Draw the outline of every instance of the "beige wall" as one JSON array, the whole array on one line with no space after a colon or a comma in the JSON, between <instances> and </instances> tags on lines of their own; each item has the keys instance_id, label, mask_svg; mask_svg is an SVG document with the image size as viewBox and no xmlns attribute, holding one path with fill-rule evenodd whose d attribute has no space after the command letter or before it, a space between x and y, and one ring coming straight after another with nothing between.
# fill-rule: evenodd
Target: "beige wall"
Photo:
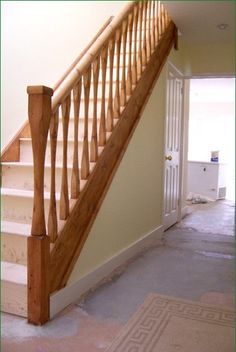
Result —
<instances>
[{"instance_id":1,"label":"beige wall","mask_svg":"<svg viewBox=\"0 0 236 352\"><path fill-rule=\"evenodd\" d=\"M214 45L188 45L183 42L184 54L185 60L184 58L185 75L189 77L194 76L214 76L218 77L223 76L231 76L235 74L235 48L234 44Z\"/></svg>"},{"instance_id":2,"label":"beige wall","mask_svg":"<svg viewBox=\"0 0 236 352\"><path fill-rule=\"evenodd\" d=\"M96 268L142 237L154 230L162 224L163 182L164 131L165 109L166 75L166 65L165 65L146 106L143 112L142 116L119 167L90 232L89 236L76 265L69 280L69 284L73 283L83 276ZM172 51L169 59L176 64L181 64L181 52L176 53Z\"/></svg>"},{"instance_id":3,"label":"beige wall","mask_svg":"<svg viewBox=\"0 0 236 352\"><path fill-rule=\"evenodd\" d=\"M142 116L114 178L89 235L80 257L74 269L70 278L69 283L74 282L87 273L91 271L140 238L161 225L162 221L162 195L163 173L163 146L165 103L165 78L166 70L164 69L143 112Z\"/></svg>"},{"instance_id":4,"label":"beige wall","mask_svg":"<svg viewBox=\"0 0 236 352\"><path fill-rule=\"evenodd\" d=\"M1 4L1 27L2 69L2 131L1 146L4 146L16 132L27 118L27 98L26 89L27 85L45 85L52 87L72 62L93 37L103 24L111 15L116 15L125 4L125 1L3 1Z\"/></svg>"}]
</instances>

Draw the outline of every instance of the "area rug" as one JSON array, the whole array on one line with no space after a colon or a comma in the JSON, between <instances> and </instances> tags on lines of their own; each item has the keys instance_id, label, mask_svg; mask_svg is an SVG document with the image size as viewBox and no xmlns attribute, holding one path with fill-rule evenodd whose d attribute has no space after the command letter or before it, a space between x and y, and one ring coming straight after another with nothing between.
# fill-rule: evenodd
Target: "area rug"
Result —
<instances>
[{"instance_id":1,"label":"area rug","mask_svg":"<svg viewBox=\"0 0 236 352\"><path fill-rule=\"evenodd\" d=\"M234 352L234 311L228 307L214 306L202 303L173 298L157 294L150 294L143 304L124 327L118 336L113 342L106 352Z\"/></svg>"}]
</instances>

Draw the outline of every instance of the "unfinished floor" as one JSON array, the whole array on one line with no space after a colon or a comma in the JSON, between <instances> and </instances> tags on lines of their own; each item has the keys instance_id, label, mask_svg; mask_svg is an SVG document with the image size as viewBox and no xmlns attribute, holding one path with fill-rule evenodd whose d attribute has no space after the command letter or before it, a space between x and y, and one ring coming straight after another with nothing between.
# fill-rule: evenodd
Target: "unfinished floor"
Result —
<instances>
[{"instance_id":1,"label":"unfinished floor","mask_svg":"<svg viewBox=\"0 0 236 352\"><path fill-rule=\"evenodd\" d=\"M191 206L192 212L179 223L164 233L163 245L158 245L147 250L128 263L116 276L87 296L85 300L68 307L52 321L41 327L28 326L26 320L6 314L2 314L2 352L18 352L22 351L33 352L93 352L104 351L110 344L122 327L145 299L147 295L151 292L213 304L233 307L234 303L234 203L227 201L218 201L213 203Z\"/></svg>"}]
</instances>

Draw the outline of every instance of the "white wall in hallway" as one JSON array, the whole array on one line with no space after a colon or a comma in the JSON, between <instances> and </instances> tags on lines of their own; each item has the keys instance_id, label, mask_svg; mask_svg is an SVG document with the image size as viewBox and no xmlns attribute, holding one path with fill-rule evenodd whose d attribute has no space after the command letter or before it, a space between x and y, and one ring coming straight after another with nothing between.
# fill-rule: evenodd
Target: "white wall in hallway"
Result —
<instances>
[{"instance_id":1,"label":"white wall in hallway","mask_svg":"<svg viewBox=\"0 0 236 352\"><path fill-rule=\"evenodd\" d=\"M219 162L227 163L227 198L233 198L234 194L235 171L235 80L232 78L222 78L218 79L192 79L190 85L190 107L189 130L189 148L188 159L198 161L210 161L211 155L211 151L219 151Z\"/></svg>"},{"instance_id":2,"label":"white wall in hallway","mask_svg":"<svg viewBox=\"0 0 236 352\"><path fill-rule=\"evenodd\" d=\"M103 24L109 17L118 13L125 5L126 1L5 1L1 3L2 57L2 147L8 142L11 137L27 118L27 98L26 89L27 85L45 85L52 87L72 62L93 37Z\"/></svg>"}]
</instances>

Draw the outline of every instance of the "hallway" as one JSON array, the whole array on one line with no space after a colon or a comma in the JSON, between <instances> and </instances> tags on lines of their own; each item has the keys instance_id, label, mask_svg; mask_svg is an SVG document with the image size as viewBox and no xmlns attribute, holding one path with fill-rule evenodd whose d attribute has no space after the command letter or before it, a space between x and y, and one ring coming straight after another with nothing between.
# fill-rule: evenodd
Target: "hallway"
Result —
<instances>
[{"instance_id":1,"label":"hallway","mask_svg":"<svg viewBox=\"0 0 236 352\"><path fill-rule=\"evenodd\" d=\"M212 203L190 206L191 212L179 223L164 233L162 245L159 241L117 270L115 275L102 285L92 292L82 301L68 307L52 321L42 327L29 326L24 319L2 313L2 346L4 352L17 352L21 351L34 352L71 351L94 352L105 351L119 331L151 292L169 296L218 305L233 307L234 294L234 204L228 201L218 201Z\"/></svg>"}]
</instances>

